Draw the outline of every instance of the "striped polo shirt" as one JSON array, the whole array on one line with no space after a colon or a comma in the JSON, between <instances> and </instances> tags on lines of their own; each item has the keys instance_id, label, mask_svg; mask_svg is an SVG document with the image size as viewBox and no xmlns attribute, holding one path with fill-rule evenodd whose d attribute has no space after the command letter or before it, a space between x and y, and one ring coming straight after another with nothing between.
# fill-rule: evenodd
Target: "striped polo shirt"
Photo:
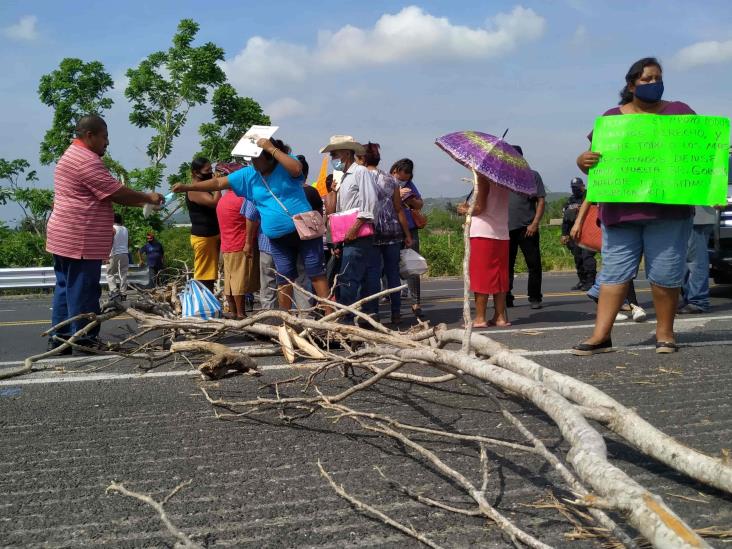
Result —
<instances>
[{"instance_id":1,"label":"striped polo shirt","mask_svg":"<svg viewBox=\"0 0 732 549\"><path fill-rule=\"evenodd\" d=\"M76 139L68 148L57 164L54 174L54 205L47 227L46 250L53 254L74 259L104 260L109 257L114 235L112 202L109 197L123 186L112 177L99 156Z\"/></svg>"}]
</instances>

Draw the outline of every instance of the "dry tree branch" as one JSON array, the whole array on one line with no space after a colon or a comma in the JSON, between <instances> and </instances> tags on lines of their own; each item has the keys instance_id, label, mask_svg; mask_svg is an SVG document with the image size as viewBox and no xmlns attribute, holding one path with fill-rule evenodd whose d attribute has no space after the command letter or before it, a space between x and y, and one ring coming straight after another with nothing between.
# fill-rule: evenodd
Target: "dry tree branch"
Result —
<instances>
[{"instance_id":1,"label":"dry tree branch","mask_svg":"<svg viewBox=\"0 0 732 549\"><path fill-rule=\"evenodd\" d=\"M178 540L178 546L188 549L202 549L203 546L194 542L171 522L162 506L167 502L184 487L190 485L192 481L188 480L175 487L162 502L158 502L146 494L139 493L129 490L119 483L113 482L107 487L106 492L116 492L128 497L131 497L139 500L153 508L159 515L160 519L169 532Z\"/></svg>"},{"instance_id":2,"label":"dry tree branch","mask_svg":"<svg viewBox=\"0 0 732 549\"><path fill-rule=\"evenodd\" d=\"M389 517L377 509L357 499L346 492L342 485L338 485L333 479L325 470L319 459L317 464L321 474L328 482L337 494L348 502L360 511L373 516L392 527L433 549L441 549L441 547L422 534L418 533L413 527L406 526Z\"/></svg>"}]
</instances>

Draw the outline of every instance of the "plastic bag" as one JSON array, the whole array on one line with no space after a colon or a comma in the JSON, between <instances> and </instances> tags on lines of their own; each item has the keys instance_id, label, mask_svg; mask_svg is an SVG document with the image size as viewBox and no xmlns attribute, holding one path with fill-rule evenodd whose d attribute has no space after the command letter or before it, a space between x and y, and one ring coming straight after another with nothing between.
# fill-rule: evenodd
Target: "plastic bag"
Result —
<instances>
[{"instance_id":1,"label":"plastic bag","mask_svg":"<svg viewBox=\"0 0 732 549\"><path fill-rule=\"evenodd\" d=\"M428 269L427 263L424 257L411 248L406 248L401 250L400 255L400 261L399 265L401 278L405 279L412 276L419 276L426 273Z\"/></svg>"},{"instance_id":2,"label":"plastic bag","mask_svg":"<svg viewBox=\"0 0 732 549\"><path fill-rule=\"evenodd\" d=\"M178 295L182 306L182 317L193 317L205 320L212 318L220 318L223 314L223 307L210 290L197 280L189 280L186 285L183 291Z\"/></svg>"}]
</instances>

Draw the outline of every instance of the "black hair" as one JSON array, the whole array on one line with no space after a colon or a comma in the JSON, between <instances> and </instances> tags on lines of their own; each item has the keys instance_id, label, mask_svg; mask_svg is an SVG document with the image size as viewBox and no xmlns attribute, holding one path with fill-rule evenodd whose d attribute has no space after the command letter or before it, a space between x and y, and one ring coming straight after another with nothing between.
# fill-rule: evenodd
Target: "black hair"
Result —
<instances>
[{"instance_id":1,"label":"black hair","mask_svg":"<svg viewBox=\"0 0 732 549\"><path fill-rule=\"evenodd\" d=\"M197 156L192 160L191 165L191 171L195 173L201 173L201 171L206 164L210 164L210 161L206 158L201 156Z\"/></svg>"},{"instance_id":2,"label":"black hair","mask_svg":"<svg viewBox=\"0 0 732 549\"><path fill-rule=\"evenodd\" d=\"M511 145L523 158L523 151L521 146L517 145L513 144L515 145Z\"/></svg>"},{"instance_id":3,"label":"black hair","mask_svg":"<svg viewBox=\"0 0 732 549\"><path fill-rule=\"evenodd\" d=\"M381 159L380 152L380 146L376 143L368 142L365 146L365 152L363 156L365 161L366 166L378 166Z\"/></svg>"},{"instance_id":4,"label":"black hair","mask_svg":"<svg viewBox=\"0 0 732 549\"><path fill-rule=\"evenodd\" d=\"M115 213L114 216L114 223L122 225L123 224L123 220L121 215L117 213Z\"/></svg>"},{"instance_id":5,"label":"black hair","mask_svg":"<svg viewBox=\"0 0 732 549\"><path fill-rule=\"evenodd\" d=\"M633 93L629 91L629 86L635 83L642 75L645 68L651 66L656 66L662 71L662 67L658 60L654 57L645 57L633 63L626 74L625 79L626 84L620 92L620 98L619 105L624 105L632 102L634 95Z\"/></svg>"},{"instance_id":6,"label":"black hair","mask_svg":"<svg viewBox=\"0 0 732 549\"><path fill-rule=\"evenodd\" d=\"M275 148L289 155L291 152L291 147L283 142L282 140L276 139L271 138L270 141ZM260 156L266 160L270 162L275 161L270 153L265 150L263 150Z\"/></svg>"},{"instance_id":7,"label":"black hair","mask_svg":"<svg viewBox=\"0 0 732 549\"><path fill-rule=\"evenodd\" d=\"M390 173L401 172L411 175L413 175L414 164L413 161L408 158L404 158L395 162L390 169Z\"/></svg>"},{"instance_id":8,"label":"black hair","mask_svg":"<svg viewBox=\"0 0 732 549\"><path fill-rule=\"evenodd\" d=\"M333 179L333 174L328 174L325 181L326 185L326 189L329 193L330 192L332 191Z\"/></svg>"},{"instance_id":9,"label":"black hair","mask_svg":"<svg viewBox=\"0 0 732 549\"><path fill-rule=\"evenodd\" d=\"M296 157L300 162L302 166L302 174L305 179L307 179L309 172L309 166L304 155L301 154L296 156Z\"/></svg>"},{"instance_id":10,"label":"black hair","mask_svg":"<svg viewBox=\"0 0 732 549\"><path fill-rule=\"evenodd\" d=\"M75 133L77 137L82 137L89 132L96 135L108 127L103 118L97 115L91 114L93 115L86 115L80 118L77 123L75 129Z\"/></svg>"}]
</instances>

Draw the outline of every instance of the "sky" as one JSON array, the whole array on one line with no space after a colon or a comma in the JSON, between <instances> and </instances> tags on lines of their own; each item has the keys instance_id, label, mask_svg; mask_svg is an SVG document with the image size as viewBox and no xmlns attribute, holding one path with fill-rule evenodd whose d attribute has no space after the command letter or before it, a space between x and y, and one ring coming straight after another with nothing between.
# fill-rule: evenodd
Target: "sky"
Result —
<instances>
[{"instance_id":1,"label":"sky","mask_svg":"<svg viewBox=\"0 0 732 549\"><path fill-rule=\"evenodd\" d=\"M596 117L615 104L629 66L640 57L657 56L664 66L665 99L685 101L700 114L732 117L732 3L728 0L689 1L669 0L626 1L577 0L529 1L480 0L403 2L297 1L143 1L70 3L46 0L17 2L4 0L0 4L0 63L5 70L0 82L0 159L26 158L40 175L39 187L52 187L53 167L38 163L39 143L51 123L52 112L37 99L39 77L57 68L64 57L101 61L114 80L114 107L105 113L110 135L109 153L129 169L148 165L144 151L151 133L129 124L129 105L124 96L125 72L154 51L167 49L179 19L192 18L201 25L195 46L211 40L225 50L224 71L239 93L257 100L280 128L276 135L318 166L320 149L334 133L381 144L383 168L405 156L415 160L415 182L426 197L452 197L467 194L466 171L433 144L436 137L458 130L476 130L499 135L508 129L507 141L521 145L532 168L540 173L549 191L568 191L570 179L579 174L574 159L587 145L586 137ZM198 150L198 126L211 118L209 107L196 107L166 162L171 173ZM0 207L0 219L12 220L19 214L14 206Z\"/></svg>"}]
</instances>

